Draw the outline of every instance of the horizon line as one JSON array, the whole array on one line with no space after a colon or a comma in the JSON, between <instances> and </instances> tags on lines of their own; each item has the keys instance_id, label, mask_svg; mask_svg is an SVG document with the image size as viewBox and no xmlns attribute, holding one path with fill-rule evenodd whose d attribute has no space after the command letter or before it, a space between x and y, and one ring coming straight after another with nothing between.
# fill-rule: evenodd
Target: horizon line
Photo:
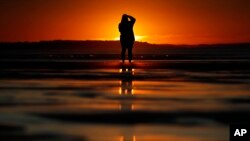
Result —
<instances>
[{"instance_id":1,"label":"horizon line","mask_svg":"<svg viewBox=\"0 0 250 141\"><path fill-rule=\"evenodd\" d=\"M76 40L60 39L55 39L51 40L42 40L26 41L0 41L0 43L31 43L48 42L63 41L78 42L82 42L86 41L95 42L106 42L110 41L115 42L119 42L119 40L101 40L95 39L97 40L92 39L80 40ZM172 43L173 44L169 43L153 43L145 41L136 41L134 42L141 43L145 43L153 45L172 45L181 46L179 45L186 46L191 46L208 45L224 45L241 44L250 44L250 40L249 42L235 42L229 43L231 42L225 43L220 42L222 43L217 42L219 43L200 43L194 44L180 43L176 44Z\"/></svg>"}]
</instances>

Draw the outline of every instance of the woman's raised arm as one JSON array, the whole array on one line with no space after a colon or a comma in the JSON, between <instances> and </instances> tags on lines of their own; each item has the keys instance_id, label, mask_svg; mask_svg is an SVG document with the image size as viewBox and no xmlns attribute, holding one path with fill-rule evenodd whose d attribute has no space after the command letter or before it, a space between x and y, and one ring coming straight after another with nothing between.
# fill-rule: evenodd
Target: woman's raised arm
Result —
<instances>
[{"instance_id":1,"label":"woman's raised arm","mask_svg":"<svg viewBox=\"0 0 250 141\"><path fill-rule=\"evenodd\" d=\"M136 22L136 19L133 17L129 15L127 15L127 16L133 24Z\"/></svg>"}]
</instances>

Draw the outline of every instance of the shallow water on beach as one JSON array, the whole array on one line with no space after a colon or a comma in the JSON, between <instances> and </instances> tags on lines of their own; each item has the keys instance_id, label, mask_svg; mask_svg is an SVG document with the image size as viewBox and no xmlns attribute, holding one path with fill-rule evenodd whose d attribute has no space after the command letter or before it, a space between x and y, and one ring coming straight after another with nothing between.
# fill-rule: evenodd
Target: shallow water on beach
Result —
<instances>
[{"instance_id":1,"label":"shallow water on beach","mask_svg":"<svg viewBox=\"0 0 250 141\"><path fill-rule=\"evenodd\" d=\"M227 141L229 138L228 127L230 123L239 122L248 122L250 110L250 70L234 70L194 71L182 69L157 69L148 67L146 68L140 67L138 68L126 65L116 68L71 69L67 70L47 69L2 69L0 73L7 76L0 79L0 129L2 133L6 132L4 136L7 141L10 137L22 140L40 140L41 138L45 140L66 140L73 141L77 140L90 141L164 141L168 140L183 141ZM7 127L10 132L3 130Z\"/></svg>"}]
</instances>

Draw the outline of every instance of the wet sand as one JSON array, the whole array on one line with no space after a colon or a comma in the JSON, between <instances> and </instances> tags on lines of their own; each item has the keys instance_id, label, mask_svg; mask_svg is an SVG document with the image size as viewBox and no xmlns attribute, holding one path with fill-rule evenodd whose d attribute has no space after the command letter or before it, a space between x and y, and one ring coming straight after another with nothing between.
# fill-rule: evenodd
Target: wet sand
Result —
<instances>
[{"instance_id":1,"label":"wet sand","mask_svg":"<svg viewBox=\"0 0 250 141\"><path fill-rule=\"evenodd\" d=\"M0 70L0 106L0 137L6 140L34 140L101 141L164 141L169 140L182 141L186 140L195 141L227 141L229 138L228 128L230 123L249 123L250 115L250 86L250 77L249 60L162 60L154 61L150 60L136 61L131 64L127 63L123 64L116 60L103 61L99 60L20 60L2 59L0 62L1 69Z\"/></svg>"}]
</instances>

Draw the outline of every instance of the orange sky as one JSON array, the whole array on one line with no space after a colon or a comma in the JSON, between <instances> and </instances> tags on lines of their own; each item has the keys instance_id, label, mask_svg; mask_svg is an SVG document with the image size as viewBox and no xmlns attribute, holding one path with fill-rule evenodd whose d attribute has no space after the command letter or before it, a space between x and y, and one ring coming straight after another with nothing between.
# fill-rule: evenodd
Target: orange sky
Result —
<instances>
[{"instance_id":1,"label":"orange sky","mask_svg":"<svg viewBox=\"0 0 250 141\"><path fill-rule=\"evenodd\" d=\"M250 0L0 0L0 41L28 41L51 40L59 39L74 40L113 40L119 38L118 25L122 14L126 13L134 16L137 20L134 30L138 40L147 41L151 43L189 44L214 43L250 42Z\"/></svg>"}]
</instances>

